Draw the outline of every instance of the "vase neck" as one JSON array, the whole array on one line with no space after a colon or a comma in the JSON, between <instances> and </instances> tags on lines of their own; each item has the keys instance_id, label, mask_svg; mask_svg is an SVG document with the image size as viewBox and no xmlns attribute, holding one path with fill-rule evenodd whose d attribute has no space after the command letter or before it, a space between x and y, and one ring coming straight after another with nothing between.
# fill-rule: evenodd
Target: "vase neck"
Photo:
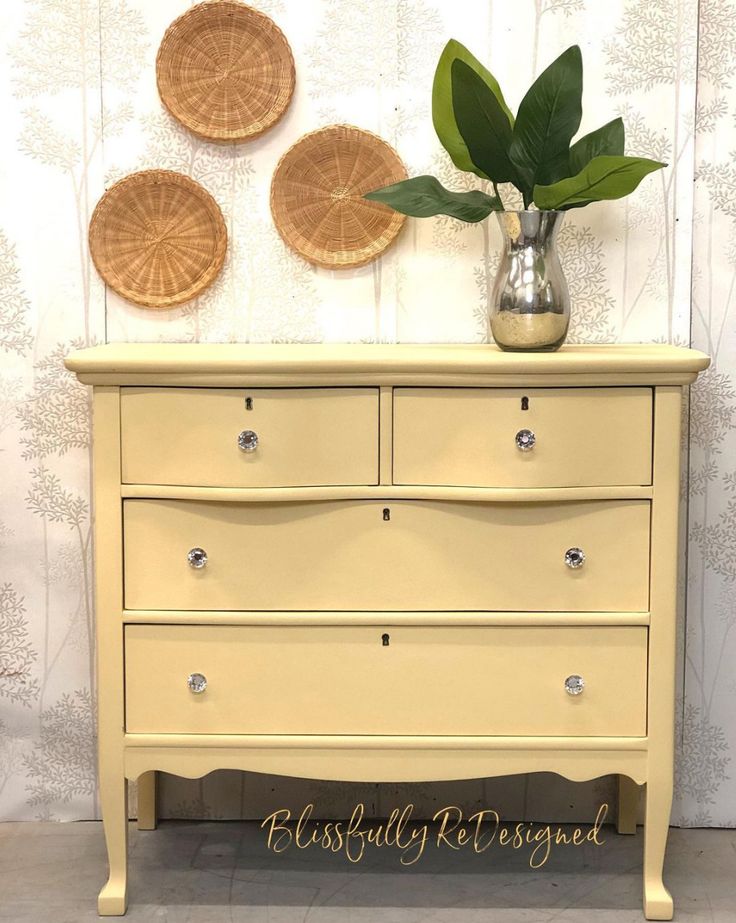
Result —
<instances>
[{"instance_id":1,"label":"vase neck","mask_svg":"<svg viewBox=\"0 0 736 923\"><path fill-rule=\"evenodd\" d=\"M526 247L546 248L554 245L557 233L565 217L565 211L524 210L526 211L505 211L496 213L503 234L505 246L509 249L518 249Z\"/></svg>"}]
</instances>

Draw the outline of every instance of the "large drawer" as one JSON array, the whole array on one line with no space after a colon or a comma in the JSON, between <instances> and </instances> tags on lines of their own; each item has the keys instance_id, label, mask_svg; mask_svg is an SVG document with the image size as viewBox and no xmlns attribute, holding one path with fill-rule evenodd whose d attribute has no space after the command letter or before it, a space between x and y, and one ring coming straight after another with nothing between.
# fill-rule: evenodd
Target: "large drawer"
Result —
<instances>
[{"instance_id":1,"label":"large drawer","mask_svg":"<svg viewBox=\"0 0 736 923\"><path fill-rule=\"evenodd\" d=\"M125 632L126 696L126 730L131 733L472 735L645 736L646 730L647 629L639 627L548 628L294 627L128 625ZM577 675L584 679L583 691L575 696L566 691L565 679ZM207 678L205 691L190 692L188 677L198 673Z\"/></svg>"},{"instance_id":2,"label":"large drawer","mask_svg":"<svg viewBox=\"0 0 736 923\"><path fill-rule=\"evenodd\" d=\"M134 499L124 501L124 548L125 602L128 609L263 610L471 610L646 611L648 607L650 502L642 500L487 504L449 502L360 500L288 503L227 504L195 501ZM573 569L566 564L566 552L576 547L585 553L584 565ZM187 559L191 549L203 549L207 556L206 566L192 567Z\"/></svg>"},{"instance_id":3,"label":"large drawer","mask_svg":"<svg viewBox=\"0 0 736 923\"><path fill-rule=\"evenodd\" d=\"M394 483L399 484L529 488L652 484L652 389L623 387L613 388L511 389L473 388L398 388L394 390Z\"/></svg>"},{"instance_id":4,"label":"large drawer","mask_svg":"<svg viewBox=\"0 0 736 923\"><path fill-rule=\"evenodd\" d=\"M369 485L378 483L378 391L374 388L221 389L127 387L121 390L122 479L124 483L237 487L314 486L325 485ZM255 433L258 442L253 448L253 435L244 437L245 450L238 444L241 433Z\"/></svg>"}]
</instances>

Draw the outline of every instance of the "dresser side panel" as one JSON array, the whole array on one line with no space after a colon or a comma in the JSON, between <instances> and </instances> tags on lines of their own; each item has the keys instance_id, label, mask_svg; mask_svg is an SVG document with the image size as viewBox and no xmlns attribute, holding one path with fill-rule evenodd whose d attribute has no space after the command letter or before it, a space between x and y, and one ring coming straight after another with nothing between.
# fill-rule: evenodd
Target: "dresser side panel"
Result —
<instances>
[{"instance_id":1,"label":"dresser side panel","mask_svg":"<svg viewBox=\"0 0 736 923\"><path fill-rule=\"evenodd\" d=\"M124 680L122 548L122 503L120 495L121 456L120 433L120 397L118 388L99 387L94 390L93 404L95 535L95 563L99 782L100 798L109 863L109 878L99 895L98 907L100 914L119 914L125 912L127 896L128 789L125 771L124 722Z\"/></svg>"},{"instance_id":2,"label":"dresser side panel","mask_svg":"<svg viewBox=\"0 0 736 923\"><path fill-rule=\"evenodd\" d=\"M101 750L108 740L120 739L124 726L123 647L122 613L123 607L123 579L122 502L120 494L121 457L119 389L115 387L96 387L93 398L93 428L94 444L93 457L95 524L95 565L97 676L100 745Z\"/></svg>"},{"instance_id":3,"label":"dresser side panel","mask_svg":"<svg viewBox=\"0 0 736 923\"><path fill-rule=\"evenodd\" d=\"M649 686L648 726L650 733L650 773L664 784L671 784L674 747L674 712L675 690L677 587L680 478L680 449L682 394L680 387L660 387L655 390L654 439L654 489L652 502L650 588Z\"/></svg>"}]
</instances>

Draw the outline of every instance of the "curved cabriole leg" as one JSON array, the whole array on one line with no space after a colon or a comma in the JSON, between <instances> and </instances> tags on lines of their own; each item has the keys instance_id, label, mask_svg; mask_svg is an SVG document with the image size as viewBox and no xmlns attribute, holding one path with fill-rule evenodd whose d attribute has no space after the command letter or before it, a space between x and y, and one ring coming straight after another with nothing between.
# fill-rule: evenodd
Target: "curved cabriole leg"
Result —
<instances>
[{"instance_id":1,"label":"curved cabriole leg","mask_svg":"<svg viewBox=\"0 0 736 923\"><path fill-rule=\"evenodd\" d=\"M101 766L100 787L100 795L109 866L109 877L98 898L98 913L102 916L117 916L125 914L127 906L127 850L128 828L128 782L122 775L107 779Z\"/></svg>"},{"instance_id":2,"label":"curved cabriole leg","mask_svg":"<svg viewBox=\"0 0 736 923\"><path fill-rule=\"evenodd\" d=\"M157 824L156 801L156 788L157 780L155 771L148 771L140 775L137 781L137 829L144 831L155 830Z\"/></svg>"},{"instance_id":3,"label":"curved cabriole leg","mask_svg":"<svg viewBox=\"0 0 736 923\"><path fill-rule=\"evenodd\" d=\"M673 900L662 879L663 866L668 833L672 799L672 784L660 783L653 787L650 783L646 785L646 800L644 834L644 907L645 917L649 920L671 920L673 916Z\"/></svg>"},{"instance_id":4,"label":"curved cabriole leg","mask_svg":"<svg viewBox=\"0 0 736 923\"><path fill-rule=\"evenodd\" d=\"M618 775L618 801L616 827L618 834L636 834L638 814L639 796L639 785L626 775Z\"/></svg>"}]
</instances>

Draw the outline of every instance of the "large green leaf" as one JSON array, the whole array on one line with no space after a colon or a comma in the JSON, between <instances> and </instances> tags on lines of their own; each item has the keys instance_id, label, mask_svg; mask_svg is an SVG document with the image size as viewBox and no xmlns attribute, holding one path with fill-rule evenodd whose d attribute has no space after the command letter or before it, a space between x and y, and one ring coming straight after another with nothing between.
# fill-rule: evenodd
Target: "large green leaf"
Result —
<instances>
[{"instance_id":1,"label":"large green leaf","mask_svg":"<svg viewBox=\"0 0 736 923\"><path fill-rule=\"evenodd\" d=\"M623 155L625 146L625 130L623 120L619 117L588 134L584 136L572 145L569 154L570 169L573 174L580 172L590 161L594 157L601 155Z\"/></svg>"},{"instance_id":2,"label":"large green leaf","mask_svg":"<svg viewBox=\"0 0 736 923\"><path fill-rule=\"evenodd\" d=\"M577 207L596 201L621 198L632 192L646 175L667 165L647 158L602 155L593 158L578 174L549 185L538 185L534 187L534 201L538 208L547 210Z\"/></svg>"},{"instance_id":3,"label":"large green leaf","mask_svg":"<svg viewBox=\"0 0 736 923\"><path fill-rule=\"evenodd\" d=\"M569 175L569 144L580 125L582 110L582 58L579 46L573 45L562 54L534 81L521 102L514 127L509 154L519 173L526 202L530 199L533 187L538 184L551 184Z\"/></svg>"},{"instance_id":4,"label":"large green leaf","mask_svg":"<svg viewBox=\"0 0 736 923\"><path fill-rule=\"evenodd\" d=\"M487 179L472 161L455 119L452 95L452 64L454 60L461 60L471 68L484 82L496 98L501 108L507 116L509 124L513 125L513 116L504 99L500 86L493 76L472 54L465 46L451 38L445 47L438 62L434 78L432 96L432 115L434 127L440 141L447 151L456 167L466 172L472 172Z\"/></svg>"},{"instance_id":5,"label":"large green leaf","mask_svg":"<svg viewBox=\"0 0 736 923\"><path fill-rule=\"evenodd\" d=\"M404 214L415 217L427 217L442 214L468 222L474 223L483 220L493 211L504 210L499 198L490 196L479 190L467 192L455 192L448 190L434 177L425 175L412 178L374 190L364 195L366 199L383 203Z\"/></svg>"},{"instance_id":6,"label":"large green leaf","mask_svg":"<svg viewBox=\"0 0 736 923\"><path fill-rule=\"evenodd\" d=\"M507 117L495 96L481 78L463 61L456 59L451 67L453 106L457 125L474 165L494 183L518 182L517 172L508 155L508 151L512 138L512 130Z\"/></svg>"}]
</instances>

